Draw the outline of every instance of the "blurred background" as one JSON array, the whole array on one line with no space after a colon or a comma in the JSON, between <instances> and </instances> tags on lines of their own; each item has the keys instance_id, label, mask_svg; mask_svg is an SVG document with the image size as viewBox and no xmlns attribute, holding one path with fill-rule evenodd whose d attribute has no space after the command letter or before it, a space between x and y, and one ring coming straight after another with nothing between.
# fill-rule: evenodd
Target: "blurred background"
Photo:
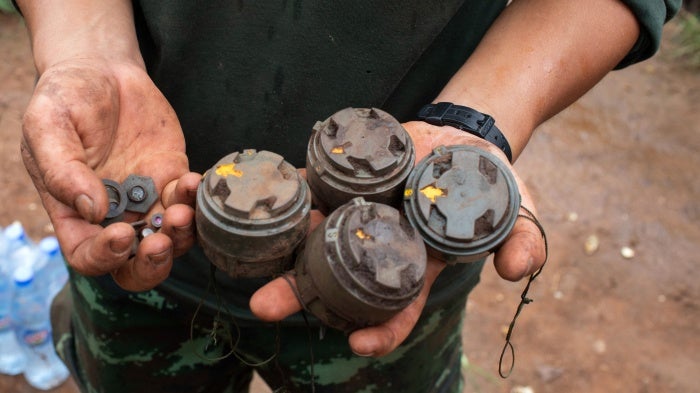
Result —
<instances>
[{"instance_id":1,"label":"blurred background","mask_svg":"<svg viewBox=\"0 0 700 393\"><path fill-rule=\"evenodd\" d=\"M515 367L509 379L498 378L498 362L506 331L516 309L525 282L510 283L500 280L488 264L481 282L469 300L464 331L465 360L462 367L466 378L465 392L549 393L553 392L693 392L700 384L700 285L695 271L700 253L700 180L697 172L700 168L700 22L686 11L667 26L661 52L652 59L609 75L583 98L539 128L516 166L538 203L539 217L547 231L551 255L542 275L531 286L529 297L534 299L518 318L512 338L515 351ZM22 163L19 152L21 116L31 96L35 75L25 28L18 16L0 12L0 227L20 221L34 242L54 232ZM27 384L23 376L0 376L0 393L40 392ZM77 393L70 379L52 392ZM253 392L270 391L257 381ZM697 7L697 2L689 1L685 7Z\"/></svg>"}]
</instances>

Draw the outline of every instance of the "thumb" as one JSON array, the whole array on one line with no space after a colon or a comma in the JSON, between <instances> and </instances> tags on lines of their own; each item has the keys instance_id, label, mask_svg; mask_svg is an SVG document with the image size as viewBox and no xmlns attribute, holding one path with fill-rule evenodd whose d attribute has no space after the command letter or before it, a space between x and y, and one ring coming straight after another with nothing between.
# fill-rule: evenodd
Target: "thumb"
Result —
<instances>
[{"instance_id":1,"label":"thumb","mask_svg":"<svg viewBox=\"0 0 700 393\"><path fill-rule=\"evenodd\" d=\"M44 97L35 95L24 117L21 151L25 166L40 193L47 193L55 200L73 209L83 218L92 223L99 223L108 211L107 195L101 180L86 163L86 153L81 141L76 132L73 124L66 113L61 113ZM46 197L43 202L47 203ZM49 205L46 209L51 210Z\"/></svg>"},{"instance_id":2,"label":"thumb","mask_svg":"<svg viewBox=\"0 0 700 393\"><path fill-rule=\"evenodd\" d=\"M509 235L494 256L494 265L499 275L506 280L517 281L537 271L545 262L547 255L547 247L543 231L536 217L537 212L527 187L514 170L513 174L517 182L521 197L521 205L518 217L514 226Z\"/></svg>"}]
</instances>

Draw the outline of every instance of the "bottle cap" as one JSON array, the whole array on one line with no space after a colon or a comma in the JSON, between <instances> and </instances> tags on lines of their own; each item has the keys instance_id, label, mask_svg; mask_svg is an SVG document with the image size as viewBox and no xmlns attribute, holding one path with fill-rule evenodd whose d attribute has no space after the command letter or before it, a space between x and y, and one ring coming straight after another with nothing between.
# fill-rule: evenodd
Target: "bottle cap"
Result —
<instances>
[{"instance_id":1,"label":"bottle cap","mask_svg":"<svg viewBox=\"0 0 700 393\"><path fill-rule=\"evenodd\" d=\"M58 241L56 237L52 236L49 236L42 239L39 243L39 249L44 253L48 255L52 256L60 251L60 246Z\"/></svg>"},{"instance_id":2,"label":"bottle cap","mask_svg":"<svg viewBox=\"0 0 700 393\"><path fill-rule=\"evenodd\" d=\"M16 268L13 277L16 285L21 286L25 286L32 282L33 278L33 271L31 265L27 264L22 264Z\"/></svg>"},{"instance_id":3,"label":"bottle cap","mask_svg":"<svg viewBox=\"0 0 700 393\"><path fill-rule=\"evenodd\" d=\"M22 225L19 221L15 221L5 229L5 235L8 239L13 240L23 240L26 236L25 230Z\"/></svg>"}]
</instances>

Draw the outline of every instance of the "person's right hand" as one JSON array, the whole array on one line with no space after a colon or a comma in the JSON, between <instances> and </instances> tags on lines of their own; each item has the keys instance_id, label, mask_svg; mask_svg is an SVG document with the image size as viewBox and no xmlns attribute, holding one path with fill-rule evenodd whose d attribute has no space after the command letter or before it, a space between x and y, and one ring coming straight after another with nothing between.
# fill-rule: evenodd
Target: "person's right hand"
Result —
<instances>
[{"instance_id":1,"label":"person's right hand","mask_svg":"<svg viewBox=\"0 0 700 393\"><path fill-rule=\"evenodd\" d=\"M117 283L125 289L135 291L150 289L168 277L173 258L187 250L194 243L192 208L200 175L189 172L184 139L179 122L173 109L139 64L109 62L103 59L78 58L51 65L42 73L25 115L23 124L22 157L48 213L68 263L79 273L86 275L99 275L111 273ZM115 223L104 228L99 225L108 211L108 198L101 179L106 178L121 182L130 174L153 177L160 197L150 213L164 210L164 224L161 231L144 239L135 254L131 255L135 232L128 223ZM130 212L125 218L129 221L144 218Z\"/></svg>"}]
</instances>

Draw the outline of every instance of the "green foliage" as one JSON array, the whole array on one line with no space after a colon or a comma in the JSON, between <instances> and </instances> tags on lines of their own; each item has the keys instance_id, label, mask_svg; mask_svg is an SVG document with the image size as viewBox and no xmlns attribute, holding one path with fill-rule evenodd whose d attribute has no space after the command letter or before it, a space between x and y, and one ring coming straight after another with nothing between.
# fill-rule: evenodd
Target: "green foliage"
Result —
<instances>
[{"instance_id":1,"label":"green foliage","mask_svg":"<svg viewBox=\"0 0 700 393\"><path fill-rule=\"evenodd\" d=\"M0 0L0 13L15 13L16 11L13 5L12 4L11 0Z\"/></svg>"},{"instance_id":2,"label":"green foliage","mask_svg":"<svg viewBox=\"0 0 700 393\"><path fill-rule=\"evenodd\" d=\"M674 56L685 64L693 68L700 68L700 19L694 14L687 12L682 12L679 16L678 20L679 26L679 31L676 37L678 45L674 52Z\"/></svg>"}]
</instances>

